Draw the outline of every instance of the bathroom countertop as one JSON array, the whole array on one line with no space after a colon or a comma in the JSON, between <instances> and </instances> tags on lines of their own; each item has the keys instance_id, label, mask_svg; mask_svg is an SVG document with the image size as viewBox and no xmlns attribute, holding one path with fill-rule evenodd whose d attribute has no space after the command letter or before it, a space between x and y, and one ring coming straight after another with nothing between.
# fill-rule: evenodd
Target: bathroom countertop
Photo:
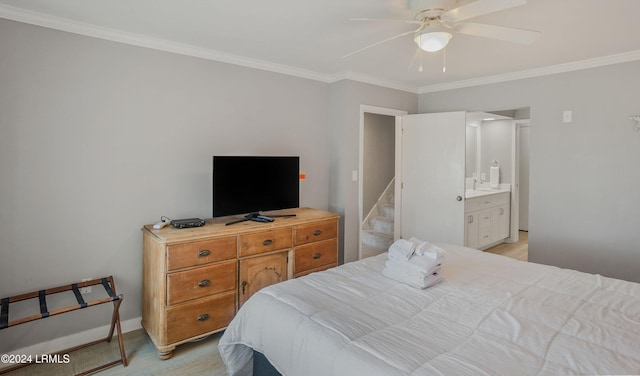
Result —
<instances>
[{"instance_id":1,"label":"bathroom countertop","mask_svg":"<svg viewBox=\"0 0 640 376\"><path fill-rule=\"evenodd\" d=\"M483 187L475 190L469 189L465 191L465 198L472 198L485 196L497 194L501 193L510 192L510 187L505 187L501 185L499 188L495 188Z\"/></svg>"}]
</instances>

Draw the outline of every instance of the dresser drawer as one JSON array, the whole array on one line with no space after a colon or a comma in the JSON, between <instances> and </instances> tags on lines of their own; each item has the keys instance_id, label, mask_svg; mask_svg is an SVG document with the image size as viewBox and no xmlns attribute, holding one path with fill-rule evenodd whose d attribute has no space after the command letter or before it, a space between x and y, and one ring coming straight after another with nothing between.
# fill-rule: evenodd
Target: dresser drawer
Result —
<instances>
[{"instance_id":1,"label":"dresser drawer","mask_svg":"<svg viewBox=\"0 0 640 376\"><path fill-rule=\"evenodd\" d=\"M479 226L480 228L489 227L491 226L492 218L492 213L491 209L486 209L479 212Z\"/></svg>"},{"instance_id":2,"label":"dresser drawer","mask_svg":"<svg viewBox=\"0 0 640 376\"><path fill-rule=\"evenodd\" d=\"M491 243L492 242L491 235L491 227L485 227L487 228L483 228L479 229L479 241L478 239L479 246L483 246Z\"/></svg>"},{"instance_id":3,"label":"dresser drawer","mask_svg":"<svg viewBox=\"0 0 640 376\"><path fill-rule=\"evenodd\" d=\"M243 257L266 252L289 248L292 246L292 228L286 228L288 229L273 230L250 234L242 235L240 237L240 257Z\"/></svg>"},{"instance_id":4,"label":"dresser drawer","mask_svg":"<svg viewBox=\"0 0 640 376\"><path fill-rule=\"evenodd\" d=\"M295 257L294 274L297 274L326 265L335 266L337 263L337 239L331 239L297 247L295 250Z\"/></svg>"},{"instance_id":5,"label":"dresser drawer","mask_svg":"<svg viewBox=\"0 0 640 376\"><path fill-rule=\"evenodd\" d=\"M169 244L167 254L167 270L173 270L215 262L230 259L236 258L237 252L237 243L236 236L216 239L170 245Z\"/></svg>"},{"instance_id":6,"label":"dresser drawer","mask_svg":"<svg viewBox=\"0 0 640 376\"><path fill-rule=\"evenodd\" d=\"M189 303L172 307L167 310L167 320L166 324L167 332L167 343L172 343L176 342L226 327L233 317L235 313L236 303L236 291L232 291L226 293L215 295L209 298L203 299Z\"/></svg>"},{"instance_id":7,"label":"dresser drawer","mask_svg":"<svg viewBox=\"0 0 640 376\"><path fill-rule=\"evenodd\" d=\"M484 209L489 208L493 206L493 199L492 195L487 195L489 196L485 196L478 198L479 203L478 205L478 209Z\"/></svg>"},{"instance_id":8,"label":"dresser drawer","mask_svg":"<svg viewBox=\"0 0 640 376\"><path fill-rule=\"evenodd\" d=\"M236 260L212 265L186 271L171 273L167 275L167 305L171 305L190 300L197 299L209 295L235 289L237 285L237 263Z\"/></svg>"},{"instance_id":9,"label":"dresser drawer","mask_svg":"<svg viewBox=\"0 0 640 376\"><path fill-rule=\"evenodd\" d=\"M326 221L298 226L295 230L295 244L299 245L322 240L337 238L337 220L330 220Z\"/></svg>"}]
</instances>

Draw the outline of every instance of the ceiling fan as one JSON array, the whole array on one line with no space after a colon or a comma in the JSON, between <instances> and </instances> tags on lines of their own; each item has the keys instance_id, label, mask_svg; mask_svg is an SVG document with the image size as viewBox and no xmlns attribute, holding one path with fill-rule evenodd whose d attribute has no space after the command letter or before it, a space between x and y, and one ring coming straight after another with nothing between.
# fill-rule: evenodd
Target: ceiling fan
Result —
<instances>
[{"instance_id":1,"label":"ceiling fan","mask_svg":"<svg viewBox=\"0 0 640 376\"><path fill-rule=\"evenodd\" d=\"M444 48L453 37L452 33L471 35L500 40L523 44L530 44L539 37L540 32L508 27L466 22L460 22L479 16L527 4L527 0L478 0L455 7L457 0L409 0L409 8L413 12L415 20L407 20L364 18L354 18L350 20L361 21L373 21L396 22L419 25L416 29L393 36L362 48L343 56L345 58L381 44L404 36L413 34L414 40L420 49L430 52L438 51Z\"/></svg>"}]
</instances>

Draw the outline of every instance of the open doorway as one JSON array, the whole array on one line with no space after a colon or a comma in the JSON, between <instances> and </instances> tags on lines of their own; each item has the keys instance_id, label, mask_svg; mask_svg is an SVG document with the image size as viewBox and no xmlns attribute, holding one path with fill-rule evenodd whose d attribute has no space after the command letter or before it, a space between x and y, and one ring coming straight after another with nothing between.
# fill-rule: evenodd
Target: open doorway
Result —
<instances>
[{"instance_id":1,"label":"open doorway","mask_svg":"<svg viewBox=\"0 0 640 376\"><path fill-rule=\"evenodd\" d=\"M394 239L394 195L396 124L395 117L408 114L404 111L364 105L361 108L360 124L359 193L359 221L360 225L359 240L359 259L386 252Z\"/></svg>"},{"instance_id":2,"label":"open doorway","mask_svg":"<svg viewBox=\"0 0 640 376\"><path fill-rule=\"evenodd\" d=\"M512 186L513 186L512 205L512 234L507 242L488 249L486 251L502 255L524 261L528 261L529 228L528 224L529 214L529 157L530 153L529 144L529 135L531 127L530 119L530 110L528 107L517 110L512 110L514 119L513 124L513 146L512 150L514 158Z\"/></svg>"},{"instance_id":3,"label":"open doorway","mask_svg":"<svg viewBox=\"0 0 640 376\"><path fill-rule=\"evenodd\" d=\"M395 175L386 174L386 177L374 183L371 178L380 174L379 170L382 165L399 164L398 150L401 148L396 144L400 138L398 128L400 123L396 121L398 116L406 115L407 112L362 105L361 109L360 124L360 139L359 174L354 173L354 181L359 181L359 258L369 257L386 251L392 242L399 236L396 231L399 224L392 219L399 209L397 201L392 198L399 195L392 191L395 187L391 179L395 179ZM529 112L528 108L494 112L510 118L508 130L505 134L508 143L497 148L504 154L499 160L509 160L505 183L511 185L511 223L509 236L502 245L507 245L518 242L525 242L528 258L528 236L520 236L519 226L520 206L528 213L528 199L525 204L520 204L520 188L522 184L519 179L520 170L519 161L524 158L519 154L523 149L528 163L528 147L524 148L519 145L519 126L528 125ZM526 191L528 194L528 179L526 179ZM395 128L395 137L390 130ZM479 153L478 158L483 157ZM526 173L528 178L528 167Z\"/></svg>"}]
</instances>

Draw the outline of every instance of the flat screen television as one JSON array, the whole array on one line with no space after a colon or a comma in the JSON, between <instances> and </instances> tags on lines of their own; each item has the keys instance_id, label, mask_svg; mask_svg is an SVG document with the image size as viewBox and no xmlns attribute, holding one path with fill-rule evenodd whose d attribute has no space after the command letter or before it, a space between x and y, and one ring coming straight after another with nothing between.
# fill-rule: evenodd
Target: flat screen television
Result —
<instances>
[{"instance_id":1,"label":"flat screen television","mask_svg":"<svg viewBox=\"0 0 640 376\"><path fill-rule=\"evenodd\" d=\"M217 217L243 214L250 219L261 212L299 207L299 156L213 156L213 217Z\"/></svg>"}]
</instances>

